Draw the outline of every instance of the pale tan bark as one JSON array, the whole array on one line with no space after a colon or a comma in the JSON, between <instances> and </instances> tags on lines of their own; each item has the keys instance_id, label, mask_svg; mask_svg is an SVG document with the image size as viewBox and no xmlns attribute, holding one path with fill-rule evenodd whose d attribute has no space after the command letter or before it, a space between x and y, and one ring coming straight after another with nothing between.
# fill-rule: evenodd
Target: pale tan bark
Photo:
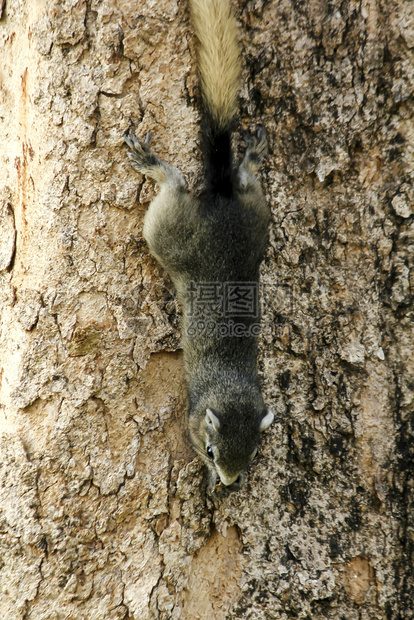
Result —
<instances>
[{"instance_id":1,"label":"pale tan bark","mask_svg":"<svg viewBox=\"0 0 414 620\"><path fill-rule=\"evenodd\" d=\"M214 507L206 500L203 468L185 440L186 397L179 341L179 319L170 282L150 255L142 237L142 218L155 189L130 169L121 137L132 125L142 137L151 128L156 153L181 168L193 189L201 186L194 42L186 2L111 0L7 0L0 12L0 382L0 614L4 620L226 619L408 619L414 617L413 558L413 266L413 73L414 23L411 3L400 0L273 2L254 0L235 3L244 57L241 122L244 131L260 122L267 127L271 148L262 176L273 213L271 243L263 269L264 309L260 359L266 401L277 414L242 489Z\"/></svg>"}]
</instances>

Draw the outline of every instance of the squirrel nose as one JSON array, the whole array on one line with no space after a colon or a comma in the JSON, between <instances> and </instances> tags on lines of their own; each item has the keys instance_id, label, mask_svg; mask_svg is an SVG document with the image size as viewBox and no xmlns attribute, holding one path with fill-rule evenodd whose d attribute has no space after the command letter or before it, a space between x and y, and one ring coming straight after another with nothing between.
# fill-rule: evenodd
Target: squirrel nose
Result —
<instances>
[{"instance_id":1,"label":"squirrel nose","mask_svg":"<svg viewBox=\"0 0 414 620\"><path fill-rule=\"evenodd\" d=\"M233 490L239 490L242 486L245 478L244 473L240 473L234 482L230 485L230 489Z\"/></svg>"},{"instance_id":2,"label":"squirrel nose","mask_svg":"<svg viewBox=\"0 0 414 620\"><path fill-rule=\"evenodd\" d=\"M243 474L238 474L237 476L233 475L234 476L228 475L218 469L218 473L222 483L226 486L229 486L237 483L242 475Z\"/></svg>"}]
</instances>

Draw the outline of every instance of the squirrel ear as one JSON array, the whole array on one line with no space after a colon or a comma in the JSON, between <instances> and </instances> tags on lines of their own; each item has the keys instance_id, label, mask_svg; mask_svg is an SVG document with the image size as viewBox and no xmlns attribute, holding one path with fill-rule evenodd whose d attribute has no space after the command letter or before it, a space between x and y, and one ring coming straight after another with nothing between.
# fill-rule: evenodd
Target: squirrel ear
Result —
<instances>
[{"instance_id":1,"label":"squirrel ear","mask_svg":"<svg viewBox=\"0 0 414 620\"><path fill-rule=\"evenodd\" d=\"M261 420L259 430L262 431L266 430L271 424L272 423L274 419L274 415L272 411L268 410L264 410L262 419Z\"/></svg>"},{"instance_id":2,"label":"squirrel ear","mask_svg":"<svg viewBox=\"0 0 414 620\"><path fill-rule=\"evenodd\" d=\"M206 421L211 424L212 424L215 430L218 431L220 428L220 421L218 417L211 409L207 408L206 411Z\"/></svg>"}]
</instances>

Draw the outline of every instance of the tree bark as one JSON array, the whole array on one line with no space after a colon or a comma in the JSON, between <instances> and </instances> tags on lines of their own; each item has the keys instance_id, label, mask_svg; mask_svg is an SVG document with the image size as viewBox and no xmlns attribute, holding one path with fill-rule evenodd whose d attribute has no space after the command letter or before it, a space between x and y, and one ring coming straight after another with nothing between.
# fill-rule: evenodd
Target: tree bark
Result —
<instances>
[{"instance_id":1,"label":"tree bark","mask_svg":"<svg viewBox=\"0 0 414 620\"><path fill-rule=\"evenodd\" d=\"M170 281L151 256L142 237L143 212L157 189L130 169L122 142L123 133L133 127L141 137L150 129L156 154L182 169L195 193L202 183L198 137L199 108L195 48L186 1L149 2L122 0L0 0L0 357L0 615L6 620L281 619L406 620L414 617L413 428L414 390L413 285L413 137L414 13L409 0L307 0L251 0L234 2L243 52L240 134L262 122L269 136L270 152L261 175L273 213L270 247L262 271L263 328L260 344L260 367L266 400L277 420L267 432L242 490L214 505L206 498L204 469L186 441L186 399L180 348L179 314Z\"/></svg>"}]
</instances>

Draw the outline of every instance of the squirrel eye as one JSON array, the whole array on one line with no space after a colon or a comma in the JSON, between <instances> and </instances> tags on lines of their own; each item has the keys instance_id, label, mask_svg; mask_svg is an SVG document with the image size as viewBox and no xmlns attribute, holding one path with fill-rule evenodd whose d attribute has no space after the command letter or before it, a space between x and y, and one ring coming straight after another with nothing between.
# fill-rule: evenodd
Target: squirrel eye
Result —
<instances>
[{"instance_id":1,"label":"squirrel eye","mask_svg":"<svg viewBox=\"0 0 414 620\"><path fill-rule=\"evenodd\" d=\"M212 448L209 446L207 446L206 449L207 456L212 460L214 459L214 454Z\"/></svg>"}]
</instances>

